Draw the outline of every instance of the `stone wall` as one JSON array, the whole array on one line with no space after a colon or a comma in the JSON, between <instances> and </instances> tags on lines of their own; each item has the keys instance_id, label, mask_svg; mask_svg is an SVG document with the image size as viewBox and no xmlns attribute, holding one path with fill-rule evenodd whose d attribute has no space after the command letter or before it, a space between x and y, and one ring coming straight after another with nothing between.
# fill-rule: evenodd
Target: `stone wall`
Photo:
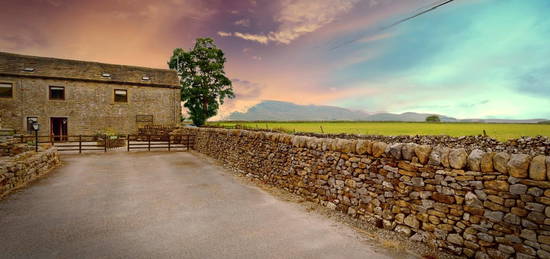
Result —
<instances>
[{"instance_id":1,"label":"stone wall","mask_svg":"<svg viewBox=\"0 0 550 259\"><path fill-rule=\"evenodd\" d=\"M375 217L382 226L453 253L478 258L550 258L550 171L550 157L539 155L535 156L478 149L470 151L460 147L421 145L413 143L389 143L365 140L320 138L275 133L205 128L188 128L184 130L196 135L195 150L219 160L241 172L297 194L330 208L341 211L352 217L364 220Z\"/></svg>"},{"instance_id":2,"label":"stone wall","mask_svg":"<svg viewBox=\"0 0 550 259\"><path fill-rule=\"evenodd\" d=\"M4 196L16 189L26 185L49 172L60 164L58 153L56 148L50 148L37 152L31 151L8 157L0 157L0 197Z\"/></svg>"},{"instance_id":3,"label":"stone wall","mask_svg":"<svg viewBox=\"0 0 550 259\"><path fill-rule=\"evenodd\" d=\"M29 151L34 149L34 147L24 144L19 143L18 139L16 139L10 136L0 136L0 157L7 156L14 156L21 153Z\"/></svg>"},{"instance_id":4,"label":"stone wall","mask_svg":"<svg viewBox=\"0 0 550 259\"><path fill-rule=\"evenodd\" d=\"M488 136L468 136L454 137L446 135L427 136L423 135L410 136L406 135L396 136L369 135L347 134L344 133L335 135L331 134L308 133L302 132L294 135L300 135L323 138L363 139L372 141L376 141L390 143L413 143L423 145L443 145L450 148L463 148L469 152L476 149L490 150L496 152L521 153L529 154L534 156L539 155L550 155L550 138L544 136L528 137L523 137L515 139L510 139L504 142L502 142Z\"/></svg>"},{"instance_id":5,"label":"stone wall","mask_svg":"<svg viewBox=\"0 0 550 259\"><path fill-rule=\"evenodd\" d=\"M138 131L138 135L144 135L142 136L151 135L157 135L155 136L163 135L167 135L176 129L175 125L170 126L162 125L146 125L144 126L139 128Z\"/></svg>"}]
</instances>

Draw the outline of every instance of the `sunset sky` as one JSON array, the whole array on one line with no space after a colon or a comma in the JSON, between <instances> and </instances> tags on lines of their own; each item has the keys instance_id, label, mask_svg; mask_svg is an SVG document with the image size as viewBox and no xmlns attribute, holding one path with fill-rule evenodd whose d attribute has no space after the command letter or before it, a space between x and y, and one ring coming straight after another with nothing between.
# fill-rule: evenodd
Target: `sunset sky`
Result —
<instances>
[{"instance_id":1,"label":"sunset sky","mask_svg":"<svg viewBox=\"0 0 550 259\"><path fill-rule=\"evenodd\" d=\"M369 112L421 112L438 113L459 118L550 118L550 0L457 0L416 18L388 28L393 23L444 1L430 0L176 0L155 1L135 0L1 0L0 5L0 51L141 66L167 68L166 62L175 47L191 48L196 37L212 37L227 56L226 72L233 82L237 97L223 106L221 116L236 110L243 111L262 100L278 100L304 104L332 105Z\"/></svg>"}]
</instances>

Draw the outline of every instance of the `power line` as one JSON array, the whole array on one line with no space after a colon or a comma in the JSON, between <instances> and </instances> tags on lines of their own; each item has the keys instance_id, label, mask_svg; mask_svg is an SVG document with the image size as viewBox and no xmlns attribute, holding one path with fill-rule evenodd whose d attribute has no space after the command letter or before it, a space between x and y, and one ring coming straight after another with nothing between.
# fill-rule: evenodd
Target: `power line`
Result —
<instances>
[{"instance_id":1,"label":"power line","mask_svg":"<svg viewBox=\"0 0 550 259\"><path fill-rule=\"evenodd\" d=\"M393 23L388 26L382 28L381 30L385 30L395 26L399 24L407 21L417 17L421 15L434 10L442 6L450 3L456 0L448 0L444 2L434 6L426 10L420 12L414 15L403 19Z\"/></svg>"},{"instance_id":2,"label":"power line","mask_svg":"<svg viewBox=\"0 0 550 259\"><path fill-rule=\"evenodd\" d=\"M443 2L430 7L427 9L419 12L413 15L397 21L389 25L380 28L378 31L379 32L386 30L402 23L415 18L419 16L432 11L438 8L448 4L455 1L456 0L446 0ZM330 51L334 50L357 41L361 39L366 35L364 34L359 37L357 37L353 39L342 43L334 47L330 48Z\"/></svg>"}]
</instances>

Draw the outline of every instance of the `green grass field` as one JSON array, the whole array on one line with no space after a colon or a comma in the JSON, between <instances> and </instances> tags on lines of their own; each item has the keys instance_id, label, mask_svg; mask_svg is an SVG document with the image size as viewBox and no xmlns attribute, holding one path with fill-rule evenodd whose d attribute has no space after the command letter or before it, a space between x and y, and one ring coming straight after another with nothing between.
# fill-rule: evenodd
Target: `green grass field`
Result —
<instances>
[{"instance_id":1,"label":"green grass field","mask_svg":"<svg viewBox=\"0 0 550 259\"><path fill-rule=\"evenodd\" d=\"M254 128L267 129L283 129L288 131L326 133L343 133L373 135L446 135L455 136L478 135L483 134L483 130L491 137L495 138L502 141L523 136L534 136L541 135L550 137L550 124L497 124L475 123L442 123L384 122L213 122L208 125L227 126L232 127L238 125Z\"/></svg>"}]
</instances>

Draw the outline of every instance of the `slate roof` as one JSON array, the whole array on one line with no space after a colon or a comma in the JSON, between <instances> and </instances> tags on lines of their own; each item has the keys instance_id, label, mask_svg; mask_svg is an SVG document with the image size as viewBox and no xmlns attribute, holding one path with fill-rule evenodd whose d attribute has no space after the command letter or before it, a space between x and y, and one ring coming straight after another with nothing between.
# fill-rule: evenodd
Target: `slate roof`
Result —
<instances>
[{"instance_id":1,"label":"slate roof","mask_svg":"<svg viewBox=\"0 0 550 259\"><path fill-rule=\"evenodd\" d=\"M4 52L0 52L0 75L16 76L21 77L31 77L70 80L99 82L125 84L130 84L140 86L151 86L180 88L178 76L174 70L151 68L133 66L109 64L104 63L74 60L45 57L31 56Z\"/></svg>"}]
</instances>

